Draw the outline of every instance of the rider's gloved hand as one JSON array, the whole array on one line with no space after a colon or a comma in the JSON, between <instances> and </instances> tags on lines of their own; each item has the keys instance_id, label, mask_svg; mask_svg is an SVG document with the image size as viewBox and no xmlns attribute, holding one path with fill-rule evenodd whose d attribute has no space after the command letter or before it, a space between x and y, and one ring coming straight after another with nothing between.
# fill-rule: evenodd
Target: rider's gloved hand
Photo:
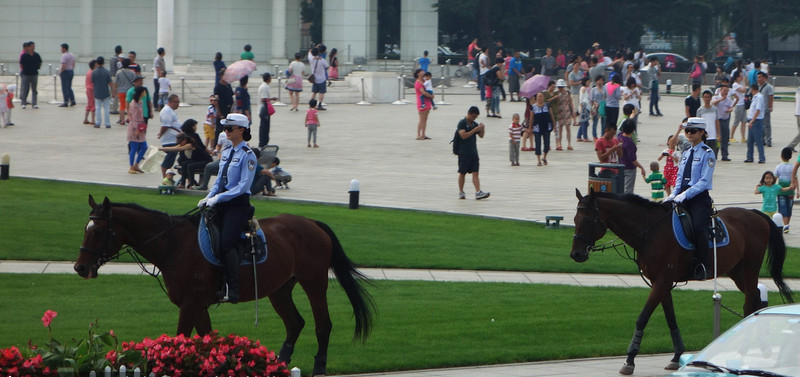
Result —
<instances>
[{"instance_id":1,"label":"rider's gloved hand","mask_svg":"<svg viewBox=\"0 0 800 377\"><path fill-rule=\"evenodd\" d=\"M200 200L197 205L197 208L202 208L207 205L208 198L204 198Z\"/></svg>"},{"instance_id":2,"label":"rider's gloved hand","mask_svg":"<svg viewBox=\"0 0 800 377\"><path fill-rule=\"evenodd\" d=\"M205 204L209 207L212 207L218 202L219 198L218 196L215 196L208 199L207 200Z\"/></svg>"},{"instance_id":3,"label":"rider's gloved hand","mask_svg":"<svg viewBox=\"0 0 800 377\"><path fill-rule=\"evenodd\" d=\"M685 192L678 195L674 198L674 201L677 203L682 203L686 198L686 194Z\"/></svg>"}]
</instances>

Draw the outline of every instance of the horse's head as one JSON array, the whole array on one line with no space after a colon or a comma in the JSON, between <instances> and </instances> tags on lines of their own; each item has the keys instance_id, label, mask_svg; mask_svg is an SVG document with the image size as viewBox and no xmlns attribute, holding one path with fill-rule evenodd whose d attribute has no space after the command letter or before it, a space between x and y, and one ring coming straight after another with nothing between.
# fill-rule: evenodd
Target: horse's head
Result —
<instances>
[{"instance_id":1,"label":"horse's head","mask_svg":"<svg viewBox=\"0 0 800 377\"><path fill-rule=\"evenodd\" d=\"M576 189L576 194L578 201L577 211L574 218L575 230L573 241L572 249L570 254L571 258L577 262L583 262L589 259L589 253L595 244L595 242L603 237L607 231L607 227L601 218L598 206L597 198L593 195L594 191L590 189L589 195L581 196L580 190Z\"/></svg>"},{"instance_id":2,"label":"horse's head","mask_svg":"<svg viewBox=\"0 0 800 377\"><path fill-rule=\"evenodd\" d=\"M80 248L79 258L74 265L74 269L82 278L96 278L99 267L114 257L123 245L117 238L112 225L111 203L107 197L104 199L103 203L98 205L95 201L93 197L89 194L89 204L92 209L89 216L89 220L85 228L85 232L83 244Z\"/></svg>"}]
</instances>

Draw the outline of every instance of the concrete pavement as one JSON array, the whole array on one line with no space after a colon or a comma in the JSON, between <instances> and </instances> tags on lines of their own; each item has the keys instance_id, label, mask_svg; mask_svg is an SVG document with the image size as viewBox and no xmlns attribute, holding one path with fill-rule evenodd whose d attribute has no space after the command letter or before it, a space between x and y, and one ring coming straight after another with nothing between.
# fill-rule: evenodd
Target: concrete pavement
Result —
<instances>
[{"instance_id":1,"label":"concrete pavement","mask_svg":"<svg viewBox=\"0 0 800 377\"><path fill-rule=\"evenodd\" d=\"M503 119L479 118L487 127L486 137L477 142L481 158L481 188L493 194L488 200L457 200L456 159L450 152L450 141L457 122L471 105L482 105L474 88L457 87L448 92L446 100L451 103L430 114L428 126L429 141L414 140L418 117L413 105L386 105L358 106L339 98L333 90L326 97L329 111L320 112L319 149L307 149L303 112L289 112L286 107L279 108L272 121L271 142L280 146L281 165L294 176L291 190L278 191L279 199L347 203L350 179L359 179L361 183L361 204L366 205L414 209L539 221L547 215L561 215L570 223L575 211L575 187L585 192L587 185L587 163L597 160L591 143L573 143L574 151L552 151L548 157L549 165L537 168L533 152L522 152L521 167L511 167L508 161L508 127L512 112L523 113L523 104L505 102L501 104ZM155 188L161 179L159 174L129 175L124 127L115 125L110 129L98 129L82 124L83 106L60 108L40 101L38 110L14 108L12 118L16 126L0 129L0 152L11 155L11 177L27 177L149 187ZM745 144L731 145L731 162L720 162L715 173L713 195L718 207L735 206L760 208L760 197L752 193L764 170L773 169L779 161L780 148L797 134L793 103L777 102L772 116L775 147L767 149L767 165L743 164ZM365 270L370 277L419 279L428 274L432 280L464 281L466 274L473 274L483 281L514 281L522 283L554 283L558 284L644 286L637 276L579 275L491 272ZM506 370L494 366L370 375L415 376L454 376L485 375L538 376L549 375L596 376L615 375L623 358L561 361L515 365ZM658 157L683 115L683 97L664 96L661 103L664 118L641 116L639 159L645 166ZM50 263L45 266L36 263L7 261L0 263L0 272L20 272L25 263L33 270L73 273L70 264ZM653 369L646 367L649 357L640 357L636 375L661 376L669 356L653 356ZM203 120L206 106L179 108L179 119L193 118ZM785 237L789 246L800 246L800 225ZM155 146L158 123L155 119L148 131L148 142ZM648 197L649 187L639 180L635 193ZM104 266L106 273L129 266ZM691 283L687 288L703 286L708 283ZM0 180L0 200L10 200L3 195ZM472 192L469 178L465 191ZM725 278L722 282L730 288L731 281ZM300 99L307 103L307 90ZM791 287L798 287L798 282L792 280Z\"/></svg>"}]
</instances>

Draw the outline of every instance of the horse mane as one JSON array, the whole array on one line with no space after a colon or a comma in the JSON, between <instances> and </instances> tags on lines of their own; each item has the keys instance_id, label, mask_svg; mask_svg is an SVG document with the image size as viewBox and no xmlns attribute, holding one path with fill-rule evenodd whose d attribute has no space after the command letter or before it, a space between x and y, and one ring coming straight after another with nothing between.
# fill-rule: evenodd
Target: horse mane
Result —
<instances>
[{"instance_id":1,"label":"horse mane","mask_svg":"<svg viewBox=\"0 0 800 377\"><path fill-rule=\"evenodd\" d=\"M671 207L671 205L663 202L655 202L648 199L632 193L620 194L601 192L593 192L589 195L599 198L621 201L649 209L666 209Z\"/></svg>"},{"instance_id":2,"label":"horse mane","mask_svg":"<svg viewBox=\"0 0 800 377\"><path fill-rule=\"evenodd\" d=\"M148 208L135 203L111 203L112 207L119 207L131 209L148 213L153 216L162 217L166 219L173 218L173 221L177 219L179 221L187 218L196 225L199 223L200 213L199 211L193 214L189 215L171 215L165 212L160 211Z\"/></svg>"}]
</instances>

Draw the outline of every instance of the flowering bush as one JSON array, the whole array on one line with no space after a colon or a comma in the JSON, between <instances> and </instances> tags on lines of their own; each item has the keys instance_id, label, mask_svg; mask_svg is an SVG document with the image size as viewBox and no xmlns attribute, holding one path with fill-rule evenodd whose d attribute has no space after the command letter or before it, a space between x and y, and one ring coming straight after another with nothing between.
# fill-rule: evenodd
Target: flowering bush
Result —
<instances>
[{"instance_id":1,"label":"flowering bush","mask_svg":"<svg viewBox=\"0 0 800 377\"><path fill-rule=\"evenodd\" d=\"M184 376L261 376L266 377L289 376L289 371L283 363L279 363L274 352L269 351L257 341L233 335L222 337L216 332L203 336L186 337L182 335L174 337L163 335L154 340L146 338L141 342L123 342L121 348L113 331L95 333L96 321L89 326L89 338L75 341L63 345L50 336L50 341L42 350L29 344L27 350L22 351L15 347L0 350L0 376L17 376L22 377L45 376L86 375L91 371L102 371L107 365L117 370L124 365L129 370L139 367L145 375L154 371L157 375ZM57 313L48 309L42 318L43 325L52 331L50 326Z\"/></svg>"},{"instance_id":2,"label":"flowering bush","mask_svg":"<svg viewBox=\"0 0 800 377\"><path fill-rule=\"evenodd\" d=\"M123 342L122 347L123 351L139 351L147 361L147 370L160 375L166 374L174 377L185 376L262 376L269 377L289 375L289 371L283 363L279 363L274 352L268 350L257 341L253 341L246 338L233 335L221 336L216 332L203 336L186 337L182 335L171 337L163 335L154 340L146 338L141 343ZM106 357L112 361L116 355L110 354Z\"/></svg>"}]
</instances>

